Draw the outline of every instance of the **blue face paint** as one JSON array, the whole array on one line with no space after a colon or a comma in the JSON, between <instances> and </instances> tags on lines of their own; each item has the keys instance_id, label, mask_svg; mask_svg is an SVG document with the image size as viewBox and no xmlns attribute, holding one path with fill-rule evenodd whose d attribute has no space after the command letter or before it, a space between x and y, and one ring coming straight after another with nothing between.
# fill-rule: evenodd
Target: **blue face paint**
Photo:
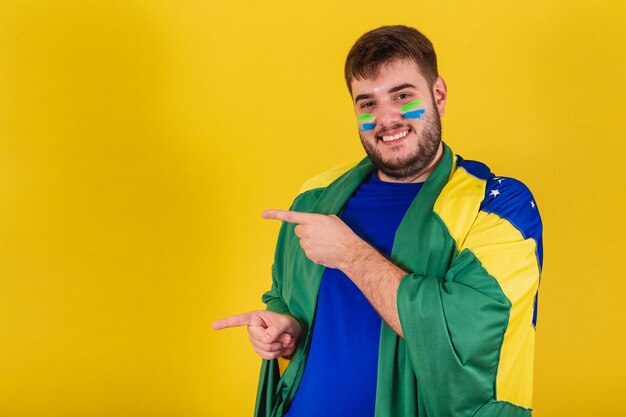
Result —
<instances>
[{"instance_id":1,"label":"blue face paint","mask_svg":"<svg viewBox=\"0 0 626 417\"><path fill-rule=\"evenodd\" d=\"M416 100L402 106L401 109L402 113L402 117L410 119L421 119L424 114L425 114L426 110L424 109L415 109L420 106L422 102L420 100Z\"/></svg>"},{"instance_id":2,"label":"blue face paint","mask_svg":"<svg viewBox=\"0 0 626 417\"><path fill-rule=\"evenodd\" d=\"M417 109L419 110L412 111L405 113L404 112L402 116L405 118L414 119L421 119L421 118L425 113L425 109Z\"/></svg>"},{"instance_id":3,"label":"blue face paint","mask_svg":"<svg viewBox=\"0 0 626 417\"><path fill-rule=\"evenodd\" d=\"M358 118L359 126L359 130L363 132L372 130L375 128L376 124L374 121L374 117L371 113L367 113L365 114L361 114Z\"/></svg>"}]
</instances>

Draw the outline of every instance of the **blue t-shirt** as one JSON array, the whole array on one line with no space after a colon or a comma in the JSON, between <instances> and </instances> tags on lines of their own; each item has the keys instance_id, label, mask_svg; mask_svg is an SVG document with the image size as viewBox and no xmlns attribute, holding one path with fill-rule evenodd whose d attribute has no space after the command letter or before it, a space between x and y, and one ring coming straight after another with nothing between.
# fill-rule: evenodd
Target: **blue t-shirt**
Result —
<instances>
[{"instance_id":1,"label":"blue t-shirt","mask_svg":"<svg viewBox=\"0 0 626 417\"><path fill-rule=\"evenodd\" d=\"M363 417L374 416L379 343L381 318L355 284L341 270L326 268L321 281L310 349L302 381L285 417ZM383 182L373 175L359 187L346 204L341 218L354 232L384 255L390 256L396 231L409 206L419 191L423 183L410 184Z\"/></svg>"}]
</instances>

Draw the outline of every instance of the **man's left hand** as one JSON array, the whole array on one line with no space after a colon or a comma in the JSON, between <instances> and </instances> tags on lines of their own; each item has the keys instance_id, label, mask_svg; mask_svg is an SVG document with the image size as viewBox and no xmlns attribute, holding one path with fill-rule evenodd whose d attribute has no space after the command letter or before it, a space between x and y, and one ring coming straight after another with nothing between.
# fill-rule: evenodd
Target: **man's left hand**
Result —
<instances>
[{"instance_id":1,"label":"man's left hand","mask_svg":"<svg viewBox=\"0 0 626 417\"><path fill-rule=\"evenodd\" d=\"M300 244L308 258L312 261L330 268L341 269L347 265L353 257L353 251L364 243L337 215L327 215L270 209L263 212L262 216L266 219L274 219L296 224L295 233L300 239Z\"/></svg>"}]
</instances>

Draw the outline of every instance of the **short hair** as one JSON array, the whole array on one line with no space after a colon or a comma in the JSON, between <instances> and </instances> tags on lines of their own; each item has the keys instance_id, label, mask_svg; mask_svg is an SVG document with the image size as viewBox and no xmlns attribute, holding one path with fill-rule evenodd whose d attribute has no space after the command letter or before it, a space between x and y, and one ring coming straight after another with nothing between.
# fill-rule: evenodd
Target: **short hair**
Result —
<instances>
[{"instance_id":1,"label":"short hair","mask_svg":"<svg viewBox=\"0 0 626 417\"><path fill-rule=\"evenodd\" d=\"M427 82L432 86L438 75L436 54L432 43L425 35L413 28L399 25L393 26L383 26L363 34L352 47L348 54L345 64L345 78L348 88L351 94L351 83L353 79L371 78L376 76L382 66L397 60L408 59L414 61Z\"/></svg>"}]
</instances>

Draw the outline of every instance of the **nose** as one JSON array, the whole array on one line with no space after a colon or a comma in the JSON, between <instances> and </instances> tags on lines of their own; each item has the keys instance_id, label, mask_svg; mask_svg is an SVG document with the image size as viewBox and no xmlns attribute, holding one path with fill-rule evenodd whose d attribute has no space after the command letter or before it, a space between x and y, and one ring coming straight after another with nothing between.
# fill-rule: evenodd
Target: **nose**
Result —
<instances>
[{"instance_id":1,"label":"nose","mask_svg":"<svg viewBox=\"0 0 626 417\"><path fill-rule=\"evenodd\" d=\"M377 124L384 129L390 129L402 122L401 112L399 107L393 103L380 103L377 109L376 116Z\"/></svg>"}]
</instances>

